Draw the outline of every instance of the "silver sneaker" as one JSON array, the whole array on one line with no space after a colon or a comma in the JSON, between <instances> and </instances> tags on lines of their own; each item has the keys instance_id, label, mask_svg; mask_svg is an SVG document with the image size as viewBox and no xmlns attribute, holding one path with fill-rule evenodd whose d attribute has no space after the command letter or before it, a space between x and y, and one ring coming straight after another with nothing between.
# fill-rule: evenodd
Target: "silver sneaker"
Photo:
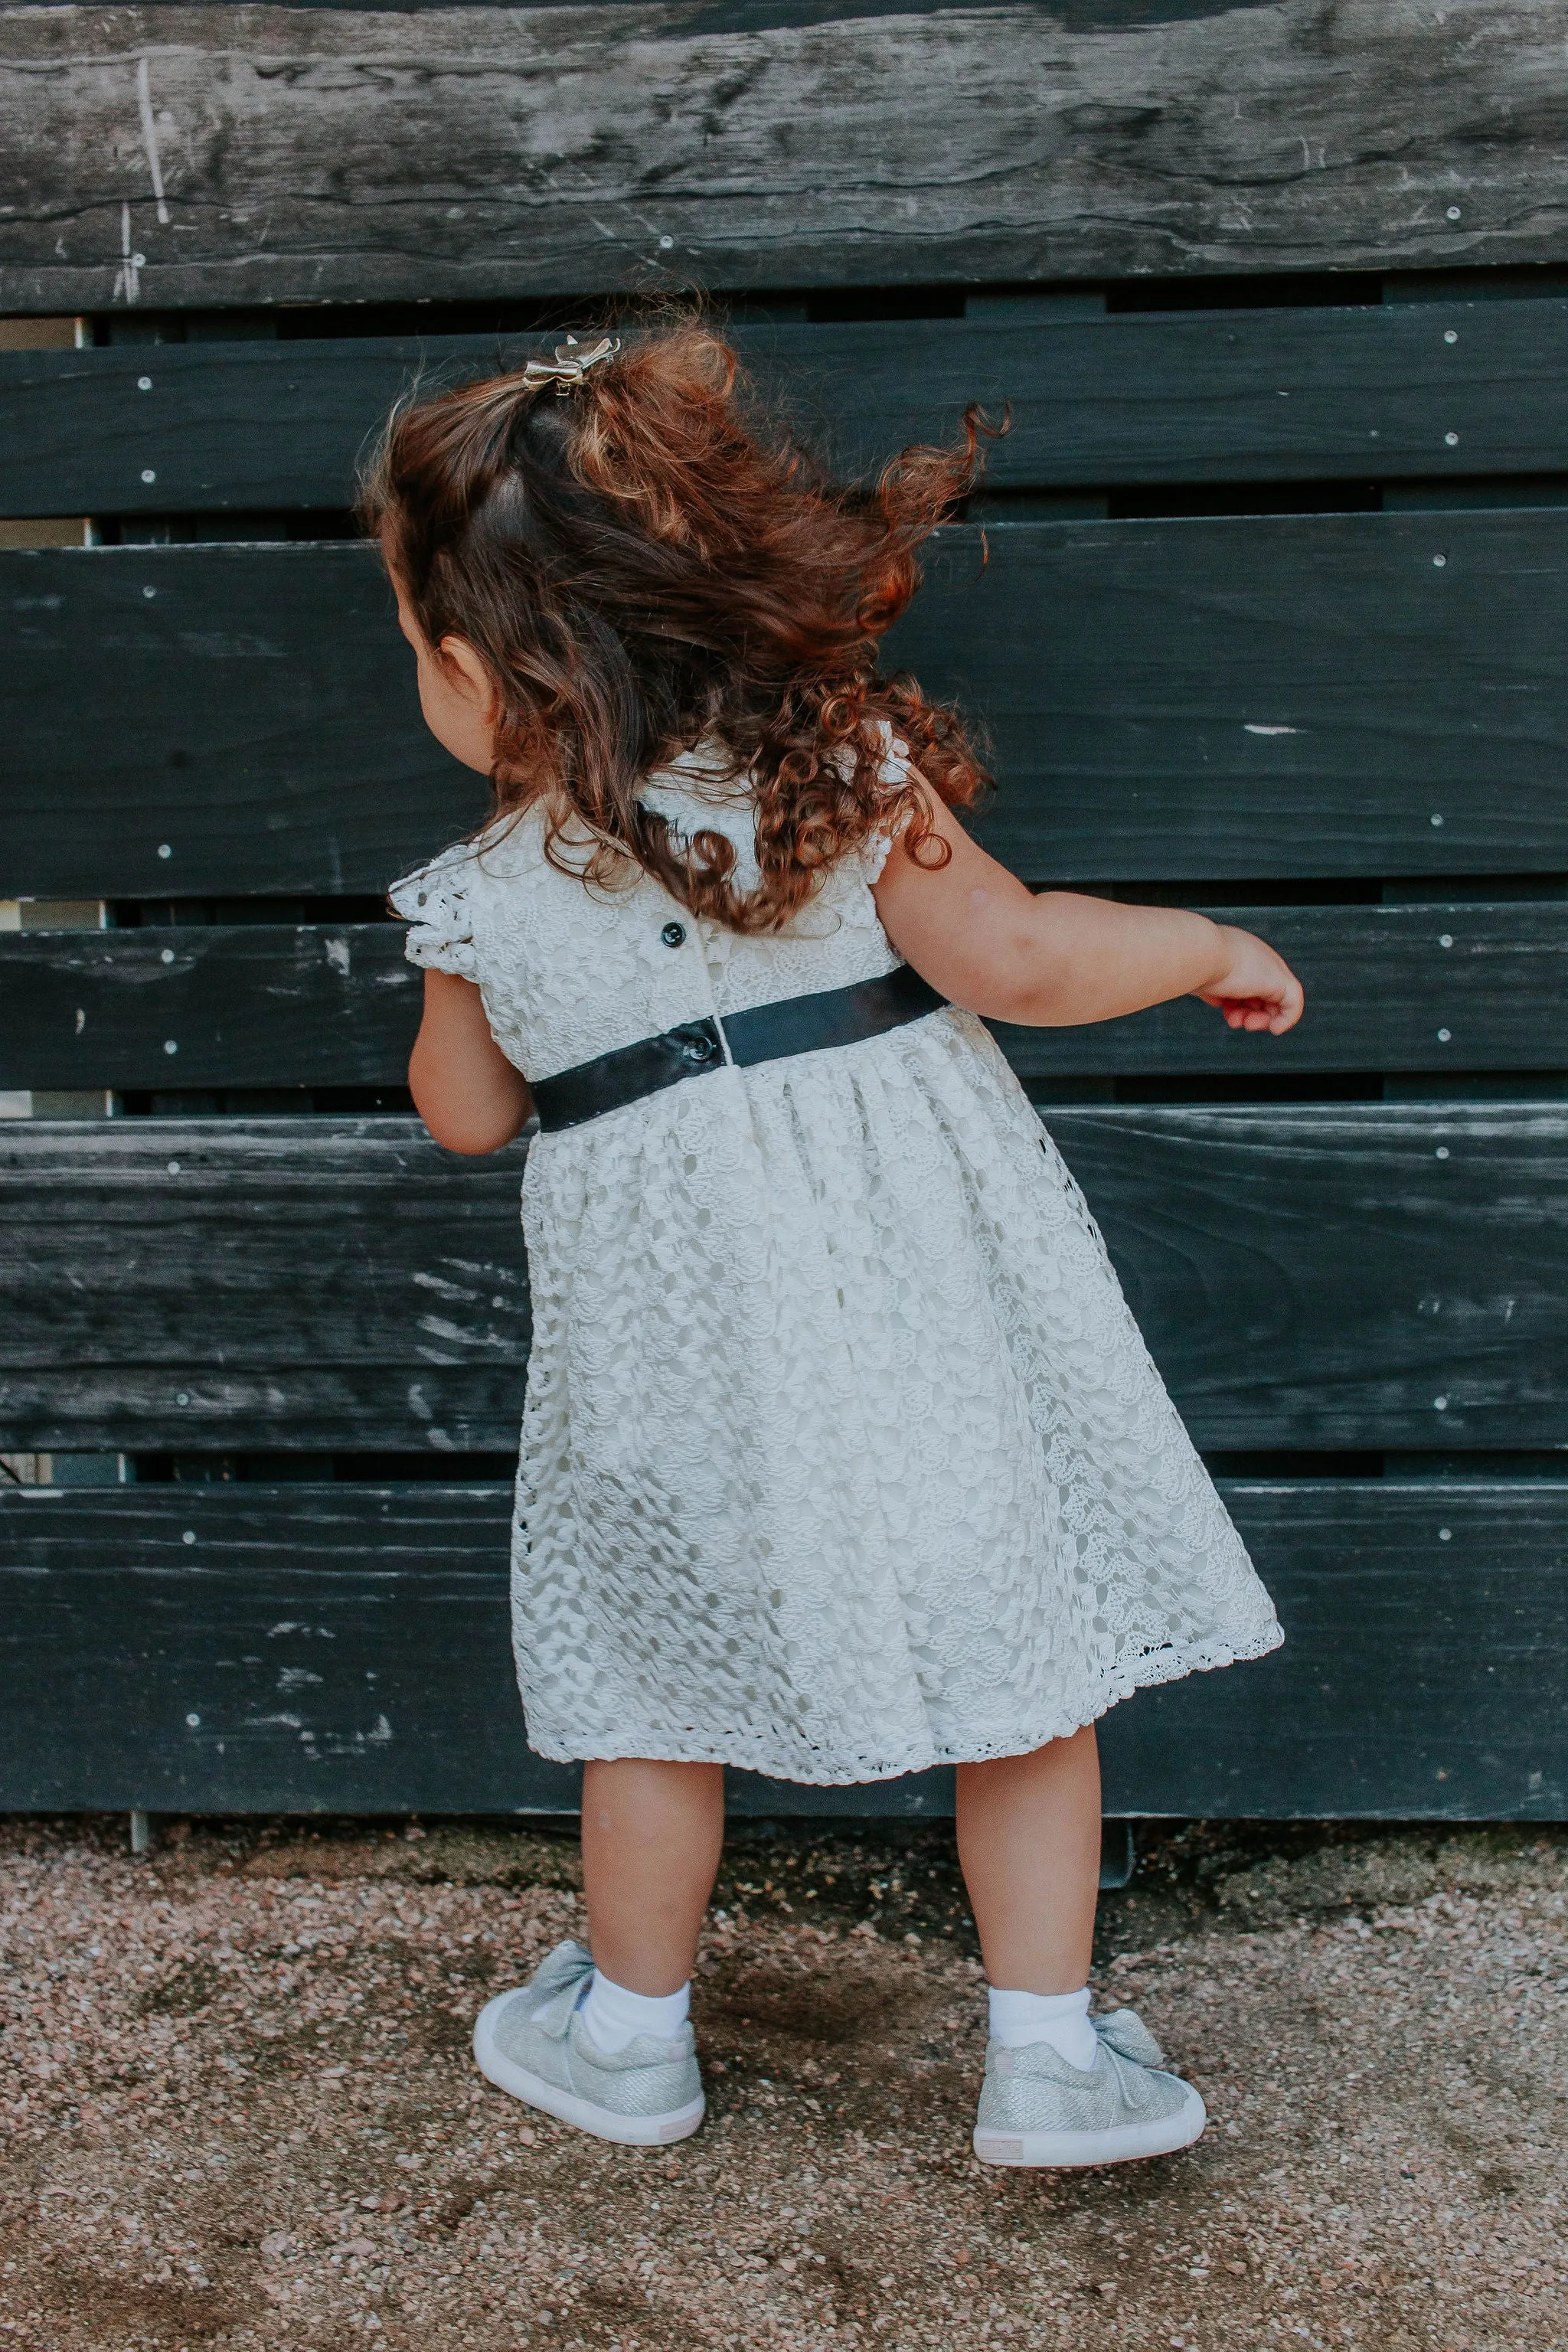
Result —
<instances>
[{"instance_id":1,"label":"silver sneaker","mask_svg":"<svg viewBox=\"0 0 1568 2352\"><path fill-rule=\"evenodd\" d=\"M1132 2009L1090 2020L1101 2043L1094 2064L1086 2071L1072 2066L1048 2042L1011 2049L990 2043L973 2138L974 2153L982 2162L1025 2167L1083 2167L1108 2164L1170 2153L1195 2143L1206 2123L1206 2110L1196 2090L1167 2070L1158 2043Z\"/></svg>"},{"instance_id":2,"label":"silver sneaker","mask_svg":"<svg viewBox=\"0 0 1568 2352\"><path fill-rule=\"evenodd\" d=\"M678 2141L696 2130L703 2118L704 2098L689 2021L668 2040L642 2034L619 2053L606 2054L593 2042L577 2008L594 1971L593 1956L577 1942L568 1940L548 1955L527 1986L500 1992L489 2002L475 2022L473 2042L476 2063L490 2082L533 2106L596 2137L626 2145L650 2146Z\"/></svg>"}]
</instances>

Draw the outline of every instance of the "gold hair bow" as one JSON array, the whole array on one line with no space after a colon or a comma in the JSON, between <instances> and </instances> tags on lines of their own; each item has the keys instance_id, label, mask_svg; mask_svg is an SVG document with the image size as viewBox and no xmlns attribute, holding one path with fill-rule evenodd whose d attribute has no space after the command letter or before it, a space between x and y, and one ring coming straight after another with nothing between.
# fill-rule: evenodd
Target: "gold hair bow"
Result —
<instances>
[{"instance_id":1,"label":"gold hair bow","mask_svg":"<svg viewBox=\"0 0 1568 2352\"><path fill-rule=\"evenodd\" d=\"M563 343L556 347L554 362L529 361L522 373L526 386L537 387L553 380L559 396L564 396L572 387L581 383L591 367L616 355L622 349L619 338L604 337L593 349L580 350L575 337L569 334Z\"/></svg>"}]
</instances>

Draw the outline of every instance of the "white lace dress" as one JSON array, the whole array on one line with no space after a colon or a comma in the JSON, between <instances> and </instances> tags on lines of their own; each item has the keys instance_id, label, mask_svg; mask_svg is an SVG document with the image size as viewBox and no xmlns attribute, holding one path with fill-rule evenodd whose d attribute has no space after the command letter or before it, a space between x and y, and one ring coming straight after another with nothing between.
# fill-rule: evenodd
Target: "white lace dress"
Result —
<instances>
[{"instance_id":1,"label":"white lace dress","mask_svg":"<svg viewBox=\"0 0 1568 2352\"><path fill-rule=\"evenodd\" d=\"M521 1199L535 1323L522 1424L513 1552L514 1640L531 1745L551 1759L628 1756L720 1761L806 1783L850 1783L1028 1750L1086 1723L1137 1687L1266 1653L1282 1639L1272 1607L1153 1368L1080 1193L983 1024L950 1008L866 1042L741 1069L727 1065L530 1146ZM898 966L868 889L886 847L842 864L790 932L748 939L693 918L648 877L597 892L545 862L540 820L528 816L486 847L452 849L394 888L413 961L477 981L496 1040L524 1074L541 1078L682 1023L883 974ZM644 800L689 831L717 824L755 873L748 804L715 803L692 754L645 787Z\"/></svg>"}]
</instances>

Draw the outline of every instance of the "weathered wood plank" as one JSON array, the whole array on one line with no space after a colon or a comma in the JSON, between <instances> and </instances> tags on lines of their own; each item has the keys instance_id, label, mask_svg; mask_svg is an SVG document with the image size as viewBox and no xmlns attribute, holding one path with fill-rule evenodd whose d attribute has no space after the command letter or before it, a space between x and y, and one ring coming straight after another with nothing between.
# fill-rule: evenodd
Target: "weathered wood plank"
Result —
<instances>
[{"instance_id":1,"label":"weathered wood plank","mask_svg":"<svg viewBox=\"0 0 1568 2352\"><path fill-rule=\"evenodd\" d=\"M933 692L958 695L991 731L1003 790L981 827L989 846L1028 877L1397 874L1561 869L1568 837L1558 740L1568 742L1568 696L1560 704L1542 599L1553 603L1568 575L1568 515L1511 511L1072 525L1000 523L988 531L989 565L978 578L972 533L942 534L927 587L899 630L892 650Z\"/></svg>"},{"instance_id":2,"label":"weathered wood plank","mask_svg":"<svg viewBox=\"0 0 1568 2352\"><path fill-rule=\"evenodd\" d=\"M1207 1816L1309 1813L1384 1818L1561 1819L1568 1809L1568 1714L1563 1669L1568 1663L1568 1484L1394 1482L1220 1483L1279 1609L1287 1644L1264 1661L1146 1693L1111 1713L1104 1724L1107 1810Z\"/></svg>"},{"instance_id":3,"label":"weathered wood plank","mask_svg":"<svg viewBox=\"0 0 1568 2352\"><path fill-rule=\"evenodd\" d=\"M736 327L733 339L763 386L786 394L805 430L851 474L915 440L949 436L968 400L1012 409L1012 431L992 449L986 479L996 489L1173 482L1542 473L1568 466L1568 301L1522 300L1040 319ZM0 512L17 516L348 506L357 462L382 416L412 382L457 382L519 364L557 337L438 337L199 343L0 353Z\"/></svg>"},{"instance_id":4,"label":"weathered wood plank","mask_svg":"<svg viewBox=\"0 0 1568 2352\"><path fill-rule=\"evenodd\" d=\"M0 303L11 310L590 291L647 282L770 286L1561 260L1568 251L1562 191L1568 157L1568 73L1552 0L1454 0L1442 11L1384 0L1300 0L1086 30L1044 5L891 12L749 11L729 25L669 0L619 5L393 13L231 6L7 10L1 19L0 129L13 195L0 224Z\"/></svg>"},{"instance_id":5,"label":"weathered wood plank","mask_svg":"<svg viewBox=\"0 0 1568 2352\"><path fill-rule=\"evenodd\" d=\"M9 659L0 670L0 739L5 782L0 817L0 869L12 894L52 897L378 890L416 857L479 823L488 803L484 784L438 751L422 726L411 666L399 656L391 594L372 551L353 544L310 547L100 550L84 572L16 571L17 558L0 555L0 594ZM82 892L55 887L67 871L96 876Z\"/></svg>"},{"instance_id":6,"label":"weathered wood plank","mask_svg":"<svg viewBox=\"0 0 1568 2352\"><path fill-rule=\"evenodd\" d=\"M8 1016L0 1036L0 1087L148 1088L402 1084L421 1003L420 975L403 960L403 927L375 923L295 927L275 924L0 934L0 991ZM1269 936L1300 972L1310 1002L1306 1020L1283 1040L1237 1034L1191 999L1122 1021L1069 1030L997 1028L1012 1064L1025 1076L1130 1074L1485 1070L1518 1071L1561 1067L1568 950L1568 903L1511 900L1453 905L1226 907L1213 912Z\"/></svg>"},{"instance_id":7,"label":"weathered wood plank","mask_svg":"<svg viewBox=\"0 0 1568 2352\"><path fill-rule=\"evenodd\" d=\"M7 1337L0 1392L0 1445L66 1450L230 1447L509 1448L517 1434L528 1334L525 1270L515 1202L521 1152L474 1164L440 1153L412 1119L11 1122L0 1130L0 1313ZM1139 1321L1199 1444L1220 1448L1555 1447L1568 1444L1568 1110L1554 1105L1405 1105L1106 1108L1056 1110L1048 1124L1099 1215Z\"/></svg>"},{"instance_id":8,"label":"weathered wood plank","mask_svg":"<svg viewBox=\"0 0 1568 2352\"><path fill-rule=\"evenodd\" d=\"M1048 1125L1099 1215L1133 1310L1190 1426L1205 1447L1557 1446L1568 1436L1568 1362L1563 1362L1557 1298L1568 1261L1557 1234L1561 1152L1568 1121L1554 1107L1318 1106L1052 1111Z\"/></svg>"},{"instance_id":9,"label":"weathered wood plank","mask_svg":"<svg viewBox=\"0 0 1568 2352\"><path fill-rule=\"evenodd\" d=\"M511 1672L505 1593L509 1496L502 1488L336 1486L131 1488L93 1495L0 1495L0 1620L9 1735L0 1766L0 1807L202 1811L506 1811L573 1806L576 1776L528 1752ZM1226 1497L1280 1608L1287 1645L1266 1661L1141 1696L1112 1711L1101 1727L1108 1810L1140 1814L1556 1819L1568 1801L1568 1666L1563 1601L1568 1584L1568 1485L1320 1481L1274 1485L1226 1483ZM832 1792L735 1776L733 1808L784 1812L950 1811L946 1774Z\"/></svg>"},{"instance_id":10,"label":"weathered wood plank","mask_svg":"<svg viewBox=\"0 0 1568 2352\"><path fill-rule=\"evenodd\" d=\"M958 694L989 729L1001 790L981 829L996 852L1031 880L1562 871L1568 867L1568 709L1557 617L1568 583L1568 511L1521 510L992 527L987 567L973 527L943 533L924 590L890 648L937 692ZM118 897L372 889L479 818L482 791L423 733L409 662L371 550L341 545L43 551L0 556L8 658L0 668L0 733L8 781L0 814L0 874L15 895Z\"/></svg>"},{"instance_id":11,"label":"weathered wood plank","mask_svg":"<svg viewBox=\"0 0 1568 2352\"><path fill-rule=\"evenodd\" d=\"M121 1088L403 1084L422 1001L422 974L405 961L403 925L363 923L297 927L279 924L157 927L100 932L34 931L0 935L0 992L8 1013L0 1042L0 1085L42 1088L102 1085ZM82 1071L115 1070L112 1078L82 1077Z\"/></svg>"},{"instance_id":12,"label":"weathered wood plank","mask_svg":"<svg viewBox=\"0 0 1568 2352\"><path fill-rule=\"evenodd\" d=\"M0 1186L15 1213L0 1286L16 1302L5 1349L14 1412L83 1432L141 1426L188 1448L223 1429L253 1431L252 1443L341 1446L377 1429L440 1452L515 1443L529 1335L526 1271L517 1215L521 1149L469 1165L438 1151L415 1120L125 1121L91 1130L17 1122L0 1133Z\"/></svg>"}]
</instances>

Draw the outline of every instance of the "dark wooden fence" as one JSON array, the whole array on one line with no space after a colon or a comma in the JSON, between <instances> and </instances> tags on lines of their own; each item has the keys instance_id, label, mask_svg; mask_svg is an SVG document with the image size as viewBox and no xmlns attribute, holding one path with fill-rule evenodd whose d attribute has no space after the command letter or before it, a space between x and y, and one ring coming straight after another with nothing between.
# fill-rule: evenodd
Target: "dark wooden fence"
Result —
<instances>
[{"instance_id":1,"label":"dark wooden fence","mask_svg":"<svg viewBox=\"0 0 1568 2352\"><path fill-rule=\"evenodd\" d=\"M526 1751L504 1628L506 1482L529 1339L514 1150L474 1166L431 1146L401 1090L419 991L379 899L388 877L473 822L481 802L423 732L384 582L347 520L356 457L394 395L539 350L605 291L699 282L725 300L751 369L851 471L984 400L1014 415L973 512L942 537L899 653L984 721L1000 783L983 831L1026 877L1202 903L1268 931L1302 969L1310 1015L1285 1042L1235 1037L1192 1003L1089 1032L1001 1034L1097 1211L1152 1347L1279 1600L1289 1641L1270 1661L1134 1699L1106 1723L1108 1803L1114 1811L1558 1818L1568 1809L1568 1150L1567 948L1568 62L1547 0L1452 0L1445 11L1101 0L975 13L915 0L893 15L778 0L622 7L0 9L0 135L13 201L0 214L0 1358L3 1805L518 1811L572 1803L573 1776ZM942 1775L858 1792L737 1785L742 1807L928 1811L948 1801Z\"/></svg>"}]
</instances>

